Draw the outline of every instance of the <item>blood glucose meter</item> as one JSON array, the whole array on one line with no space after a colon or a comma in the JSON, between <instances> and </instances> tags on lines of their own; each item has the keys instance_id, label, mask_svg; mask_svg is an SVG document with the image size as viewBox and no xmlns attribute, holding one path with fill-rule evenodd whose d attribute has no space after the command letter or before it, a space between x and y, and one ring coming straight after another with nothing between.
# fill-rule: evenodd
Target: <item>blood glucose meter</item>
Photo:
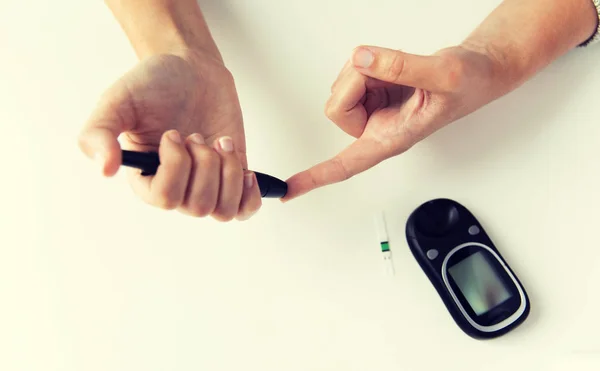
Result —
<instances>
[{"instance_id":1,"label":"blood glucose meter","mask_svg":"<svg viewBox=\"0 0 600 371\"><path fill-rule=\"evenodd\" d=\"M515 328L527 318L530 310L530 303L526 292L520 281L501 255L474 215L466 208L455 201L448 199L435 199L422 204L409 216L406 226L406 238L413 255L437 291L455 322L466 334L477 339L486 339L498 337Z\"/></svg>"}]
</instances>

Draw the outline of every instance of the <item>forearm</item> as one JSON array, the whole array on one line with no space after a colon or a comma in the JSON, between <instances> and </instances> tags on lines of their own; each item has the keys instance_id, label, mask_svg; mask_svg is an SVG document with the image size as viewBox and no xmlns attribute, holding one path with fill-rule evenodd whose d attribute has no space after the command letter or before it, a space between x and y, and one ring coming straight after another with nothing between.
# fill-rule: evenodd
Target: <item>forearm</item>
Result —
<instances>
[{"instance_id":1,"label":"forearm","mask_svg":"<svg viewBox=\"0 0 600 371\"><path fill-rule=\"evenodd\" d=\"M150 55L166 53L177 53L182 50L189 49L203 50L220 58L219 52L196 0L105 0L105 2L115 16L131 43L138 57L143 58Z\"/></svg>"},{"instance_id":2,"label":"forearm","mask_svg":"<svg viewBox=\"0 0 600 371\"><path fill-rule=\"evenodd\" d=\"M499 70L495 72L505 90L512 90L534 75L553 61L585 41L596 31L598 16L592 0L504 0L464 42L464 47L483 50L498 62Z\"/></svg>"}]
</instances>

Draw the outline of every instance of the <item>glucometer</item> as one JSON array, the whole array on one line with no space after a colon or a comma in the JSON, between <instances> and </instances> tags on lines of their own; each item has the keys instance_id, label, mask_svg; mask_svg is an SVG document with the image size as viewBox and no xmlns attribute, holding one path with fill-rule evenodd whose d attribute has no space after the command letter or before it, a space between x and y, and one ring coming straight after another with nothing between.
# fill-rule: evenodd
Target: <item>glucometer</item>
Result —
<instances>
[{"instance_id":1,"label":"glucometer","mask_svg":"<svg viewBox=\"0 0 600 371\"><path fill-rule=\"evenodd\" d=\"M422 204L411 213L406 224L406 237L411 252L437 291L455 322L468 335L477 339L486 339L498 337L510 331L522 323L528 316L530 309L529 298L523 286L475 217L468 209L457 202L449 199L435 199Z\"/></svg>"},{"instance_id":2,"label":"glucometer","mask_svg":"<svg viewBox=\"0 0 600 371\"><path fill-rule=\"evenodd\" d=\"M158 153L154 152L141 152L125 150L122 150L122 165L129 167L136 168L141 170L141 175L145 176L154 175L160 165L160 161ZM257 172L254 172L256 176L257 181L261 194L261 198L281 198L285 196L288 190L287 183L279 179L269 175Z\"/></svg>"}]
</instances>

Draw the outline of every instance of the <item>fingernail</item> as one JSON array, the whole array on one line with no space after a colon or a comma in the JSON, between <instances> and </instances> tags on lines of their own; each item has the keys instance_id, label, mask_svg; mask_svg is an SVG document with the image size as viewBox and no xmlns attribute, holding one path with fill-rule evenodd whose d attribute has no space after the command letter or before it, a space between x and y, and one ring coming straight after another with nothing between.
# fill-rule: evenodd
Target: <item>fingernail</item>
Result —
<instances>
[{"instance_id":1,"label":"fingernail","mask_svg":"<svg viewBox=\"0 0 600 371\"><path fill-rule=\"evenodd\" d=\"M369 50L364 48L359 48L354 54L353 63L354 61L355 66L363 68L365 68L369 67L373 63L374 57L373 53Z\"/></svg>"},{"instance_id":2,"label":"fingernail","mask_svg":"<svg viewBox=\"0 0 600 371\"><path fill-rule=\"evenodd\" d=\"M192 134L189 138L191 141L197 144L201 144L199 145L205 144L205 142L203 138L200 134L194 133L196 134Z\"/></svg>"},{"instance_id":3,"label":"fingernail","mask_svg":"<svg viewBox=\"0 0 600 371\"><path fill-rule=\"evenodd\" d=\"M244 185L246 189L248 189L252 188L254 181L254 177L253 173L246 173L244 176Z\"/></svg>"},{"instance_id":4,"label":"fingernail","mask_svg":"<svg viewBox=\"0 0 600 371\"><path fill-rule=\"evenodd\" d=\"M232 152L233 150L233 142L231 138L229 137L223 137L219 139L219 144L222 150L226 152Z\"/></svg>"},{"instance_id":5,"label":"fingernail","mask_svg":"<svg viewBox=\"0 0 600 371\"><path fill-rule=\"evenodd\" d=\"M176 131L174 130L167 133L167 137L172 141L178 144L181 144L181 137L179 133Z\"/></svg>"}]
</instances>

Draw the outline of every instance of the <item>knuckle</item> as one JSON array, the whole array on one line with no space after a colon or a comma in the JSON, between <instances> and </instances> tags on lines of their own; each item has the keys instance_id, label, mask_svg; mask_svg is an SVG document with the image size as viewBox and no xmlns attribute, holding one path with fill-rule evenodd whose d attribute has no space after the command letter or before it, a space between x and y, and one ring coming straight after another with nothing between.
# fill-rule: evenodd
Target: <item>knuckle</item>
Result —
<instances>
[{"instance_id":1,"label":"knuckle","mask_svg":"<svg viewBox=\"0 0 600 371\"><path fill-rule=\"evenodd\" d=\"M262 206L262 200L259 195L256 197L252 197L244 207L240 210L239 214L242 215L251 215L257 212Z\"/></svg>"},{"instance_id":2,"label":"knuckle","mask_svg":"<svg viewBox=\"0 0 600 371\"><path fill-rule=\"evenodd\" d=\"M253 216L255 214L261 209L262 205L262 204L259 200L257 203L248 208L250 209L244 212L250 214L249 216Z\"/></svg>"},{"instance_id":3,"label":"knuckle","mask_svg":"<svg viewBox=\"0 0 600 371\"><path fill-rule=\"evenodd\" d=\"M221 209L219 210L215 210L212 215L215 220L222 222L227 222L232 221L235 217L236 215L235 210L225 210Z\"/></svg>"},{"instance_id":4,"label":"knuckle","mask_svg":"<svg viewBox=\"0 0 600 371\"><path fill-rule=\"evenodd\" d=\"M167 210L172 210L176 208L180 205L181 201L177 194L177 192L173 189L168 188L164 188L156 192L156 194L152 201L152 202L156 207Z\"/></svg>"},{"instance_id":5,"label":"knuckle","mask_svg":"<svg viewBox=\"0 0 600 371\"><path fill-rule=\"evenodd\" d=\"M394 56L390 63L388 71L389 76L390 80L395 81L400 81L406 67L406 62L404 58L399 54L394 54Z\"/></svg>"},{"instance_id":6,"label":"knuckle","mask_svg":"<svg viewBox=\"0 0 600 371\"><path fill-rule=\"evenodd\" d=\"M88 133L86 132L80 132L77 138L77 143L79 150L88 156L93 156L92 150L89 145L89 140Z\"/></svg>"},{"instance_id":7,"label":"knuckle","mask_svg":"<svg viewBox=\"0 0 600 371\"><path fill-rule=\"evenodd\" d=\"M190 214L197 217L205 217L211 214L214 210L217 204L217 200L218 194L212 189L205 184L198 189L194 191L186 198L184 206L185 210Z\"/></svg>"},{"instance_id":8,"label":"knuckle","mask_svg":"<svg viewBox=\"0 0 600 371\"><path fill-rule=\"evenodd\" d=\"M339 179L343 181L347 180L351 178L351 175L344 163L342 159L338 157L336 157L332 159L332 170L335 174L336 175L336 179Z\"/></svg>"},{"instance_id":9,"label":"knuckle","mask_svg":"<svg viewBox=\"0 0 600 371\"><path fill-rule=\"evenodd\" d=\"M327 117L331 120L335 120L338 118L339 114L339 109L335 103L331 99L326 103L324 112L326 116Z\"/></svg>"},{"instance_id":10,"label":"knuckle","mask_svg":"<svg viewBox=\"0 0 600 371\"><path fill-rule=\"evenodd\" d=\"M213 150L206 146L201 146L203 147L197 149L196 151L195 159L196 167L200 168L204 170L209 168L218 167L220 164L220 156Z\"/></svg>"},{"instance_id":11,"label":"knuckle","mask_svg":"<svg viewBox=\"0 0 600 371\"><path fill-rule=\"evenodd\" d=\"M167 197L169 196L161 195L163 196L158 196L154 199L153 204L157 207L161 209L168 210L173 210L178 207L178 201L173 198Z\"/></svg>"},{"instance_id":12,"label":"knuckle","mask_svg":"<svg viewBox=\"0 0 600 371\"><path fill-rule=\"evenodd\" d=\"M185 151L177 151L169 154L168 163L176 167L182 167L189 166L191 160L190 158Z\"/></svg>"},{"instance_id":13,"label":"knuckle","mask_svg":"<svg viewBox=\"0 0 600 371\"><path fill-rule=\"evenodd\" d=\"M212 168L216 168L220 167L221 162L221 158L220 157L217 153L212 150L207 148L207 153L202 162L203 162L205 166Z\"/></svg>"},{"instance_id":14,"label":"knuckle","mask_svg":"<svg viewBox=\"0 0 600 371\"><path fill-rule=\"evenodd\" d=\"M221 75L222 81L224 81L228 86L232 86L235 85L235 77L233 73L230 70L226 69L222 71L222 77Z\"/></svg>"},{"instance_id":15,"label":"knuckle","mask_svg":"<svg viewBox=\"0 0 600 371\"><path fill-rule=\"evenodd\" d=\"M240 163L236 159L236 163L232 161L230 165L228 166L224 166L222 170L223 177L225 180L234 179L242 179L243 175L243 170Z\"/></svg>"},{"instance_id":16,"label":"knuckle","mask_svg":"<svg viewBox=\"0 0 600 371\"><path fill-rule=\"evenodd\" d=\"M187 208L188 212L193 216L202 218L207 216L210 215L213 210L213 206L207 203L192 203L194 204L190 204Z\"/></svg>"},{"instance_id":17,"label":"knuckle","mask_svg":"<svg viewBox=\"0 0 600 371\"><path fill-rule=\"evenodd\" d=\"M246 221L252 218L258 211L258 208L257 210L251 211L246 211L239 213L237 217L234 219L237 219L239 221Z\"/></svg>"}]
</instances>

